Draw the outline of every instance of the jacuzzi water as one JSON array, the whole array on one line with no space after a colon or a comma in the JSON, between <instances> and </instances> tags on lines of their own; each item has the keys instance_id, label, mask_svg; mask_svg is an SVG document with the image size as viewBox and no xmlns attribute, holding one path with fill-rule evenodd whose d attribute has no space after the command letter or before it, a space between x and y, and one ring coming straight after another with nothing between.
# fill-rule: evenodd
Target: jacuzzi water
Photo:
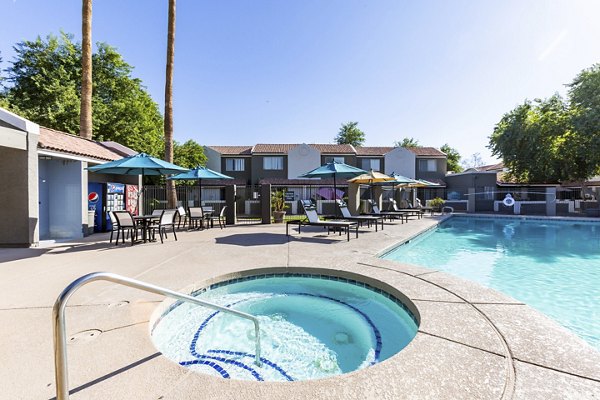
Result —
<instances>
[{"instance_id":1,"label":"jacuzzi water","mask_svg":"<svg viewBox=\"0 0 600 400\"><path fill-rule=\"evenodd\" d=\"M451 273L496 289L539 310L574 332L600 350L600 224L593 222L571 221L557 221L537 219L459 217L455 216L440 225L437 229L424 234L407 244L397 248L384 257L401 262L418 265Z\"/></svg>"},{"instance_id":2,"label":"jacuzzi water","mask_svg":"<svg viewBox=\"0 0 600 400\"><path fill-rule=\"evenodd\" d=\"M398 299L361 283L316 275L286 276L260 276L232 283L226 282L196 295L200 299L223 305L257 316L260 324L262 367L254 365L255 336L253 322L235 316L186 303L175 305L154 324L152 339L156 347L167 357L182 365L199 372L227 378L246 380L289 381L323 378L364 368L384 360L397 353L411 341L417 332L416 319Z\"/></svg>"}]
</instances>

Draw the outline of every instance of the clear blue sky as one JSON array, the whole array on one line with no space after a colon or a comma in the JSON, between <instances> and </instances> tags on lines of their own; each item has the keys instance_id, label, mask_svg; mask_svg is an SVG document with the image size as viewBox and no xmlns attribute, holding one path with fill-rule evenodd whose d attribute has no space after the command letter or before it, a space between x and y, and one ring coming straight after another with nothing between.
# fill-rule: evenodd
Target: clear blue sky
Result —
<instances>
[{"instance_id":1,"label":"clear blue sky","mask_svg":"<svg viewBox=\"0 0 600 400\"><path fill-rule=\"evenodd\" d=\"M313 0L291 1L238 0L178 1L174 93L175 140L182 141L192 138L205 145L224 145L265 143L332 142L342 122L358 121L370 146L387 146L405 137L416 137L422 145L438 147L447 142L465 157L479 151L485 161L493 161L485 146L494 126L504 114L526 98L547 97L556 92L565 93L565 87L579 71L600 61L600 1L554 0L505 0L489 1ZM116 47L159 104L163 108L167 18L167 0L125 1L104 0L93 2L93 42L104 41ZM80 39L81 7L79 0L1 0L0 48L6 68L16 42L65 30Z\"/></svg>"}]
</instances>

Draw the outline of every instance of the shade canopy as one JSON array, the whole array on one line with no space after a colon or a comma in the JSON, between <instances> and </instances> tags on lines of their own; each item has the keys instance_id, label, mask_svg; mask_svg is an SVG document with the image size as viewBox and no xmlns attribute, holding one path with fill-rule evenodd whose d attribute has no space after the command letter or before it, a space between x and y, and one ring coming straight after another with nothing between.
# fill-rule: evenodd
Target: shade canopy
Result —
<instances>
[{"instance_id":1,"label":"shade canopy","mask_svg":"<svg viewBox=\"0 0 600 400\"><path fill-rule=\"evenodd\" d=\"M348 165L344 163L333 161L319 167L301 175L298 177L315 178L333 177L335 181L335 177L346 178L352 177L368 172L359 168Z\"/></svg>"},{"instance_id":2,"label":"shade canopy","mask_svg":"<svg viewBox=\"0 0 600 400\"><path fill-rule=\"evenodd\" d=\"M168 178L166 179L173 180L191 180L214 179L233 179L235 178L220 173L207 168L202 166L199 166L186 172L181 173Z\"/></svg>"},{"instance_id":3,"label":"shade canopy","mask_svg":"<svg viewBox=\"0 0 600 400\"><path fill-rule=\"evenodd\" d=\"M89 171L107 174L136 175L166 175L175 174L188 171L188 169L173 164L148 155L144 153L140 153L135 155L87 168Z\"/></svg>"},{"instance_id":4,"label":"shade canopy","mask_svg":"<svg viewBox=\"0 0 600 400\"><path fill-rule=\"evenodd\" d=\"M418 183L419 182L427 187L437 187L441 186L440 184L433 182L422 179L418 179Z\"/></svg>"},{"instance_id":5,"label":"shade canopy","mask_svg":"<svg viewBox=\"0 0 600 400\"><path fill-rule=\"evenodd\" d=\"M365 174L359 175L347 181L349 182L361 184L366 184L379 183L389 181L393 181L393 178L380 172L375 171L371 169L370 171Z\"/></svg>"}]
</instances>

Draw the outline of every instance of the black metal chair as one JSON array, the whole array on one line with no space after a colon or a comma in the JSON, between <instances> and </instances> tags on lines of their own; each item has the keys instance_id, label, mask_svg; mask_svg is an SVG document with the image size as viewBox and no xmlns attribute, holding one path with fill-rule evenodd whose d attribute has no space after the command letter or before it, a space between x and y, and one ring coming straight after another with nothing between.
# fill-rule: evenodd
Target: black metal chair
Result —
<instances>
[{"instance_id":1,"label":"black metal chair","mask_svg":"<svg viewBox=\"0 0 600 400\"><path fill-rule=\"evenodd\" d=\"M204 229L204 224L205 218L204 213L201 207L188 207L188 213L189 229Z\"/></svg>"},{"instance_id":2,"label":"black metal chair","mask_svg":"<svg viewBox=\"0 0 600 400\"><path fill-rule=\"evenodd\" d=\"M136 223L129 211L113 211L113 214L118 223L117 234L115 245L118 245L119 239L120 234L122 233L122 243L125 243L125 236L127 232L131 237L131 244L132 246L137 238L138 231L140 228ZM112 231L111 236L112 238Z\"/></svg>"},{"instance_id":3,"label":"black metal chair","mask_svg":"<svg viewBox=\"0 0 600 400\"><path fill-rule=\"evenodd\" d=\"M222 207L218 215L214 215L207 218L211 222L211 226L212 226L214 221L218 222L220 228L222 229L226 227L226 223L225 210L226 210L227 206L223 206L225 207Z\"/></svg>"},{"instance_id":4,"label":"black metal chair","mask_svg":"<svg viewBox=\"0 0 600 400\"><path fill-rule=\"evenodd\" d=\"M166 239L167 237L167 228L171 227L175 240L177 241L175 226L175 217L178 211L174 209L172 210L163 210L159 220L158 224L151 226L153 236L154 238L157 230L162 244L164 243L163 238L163 234Z\"/></svg>"}]
</instances>

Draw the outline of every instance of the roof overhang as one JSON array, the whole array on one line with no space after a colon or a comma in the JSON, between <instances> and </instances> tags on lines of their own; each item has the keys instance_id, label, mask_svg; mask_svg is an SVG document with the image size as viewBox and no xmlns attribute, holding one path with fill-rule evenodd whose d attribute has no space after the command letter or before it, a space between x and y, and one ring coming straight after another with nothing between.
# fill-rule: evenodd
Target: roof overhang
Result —
<instances>
[{"instance_id":1,"label":"roof overhang","mask_svg":"<svg viewBox=\"0 0 600 400\"><path fill-rule=\"evenodd\" d=\"M42 156L51 157L70 160L86 162L93 164L102 164L113 160L102 160L84 156L66 153L44 149L38 149L38 156Z\"/></svg>"}]
</instances>

